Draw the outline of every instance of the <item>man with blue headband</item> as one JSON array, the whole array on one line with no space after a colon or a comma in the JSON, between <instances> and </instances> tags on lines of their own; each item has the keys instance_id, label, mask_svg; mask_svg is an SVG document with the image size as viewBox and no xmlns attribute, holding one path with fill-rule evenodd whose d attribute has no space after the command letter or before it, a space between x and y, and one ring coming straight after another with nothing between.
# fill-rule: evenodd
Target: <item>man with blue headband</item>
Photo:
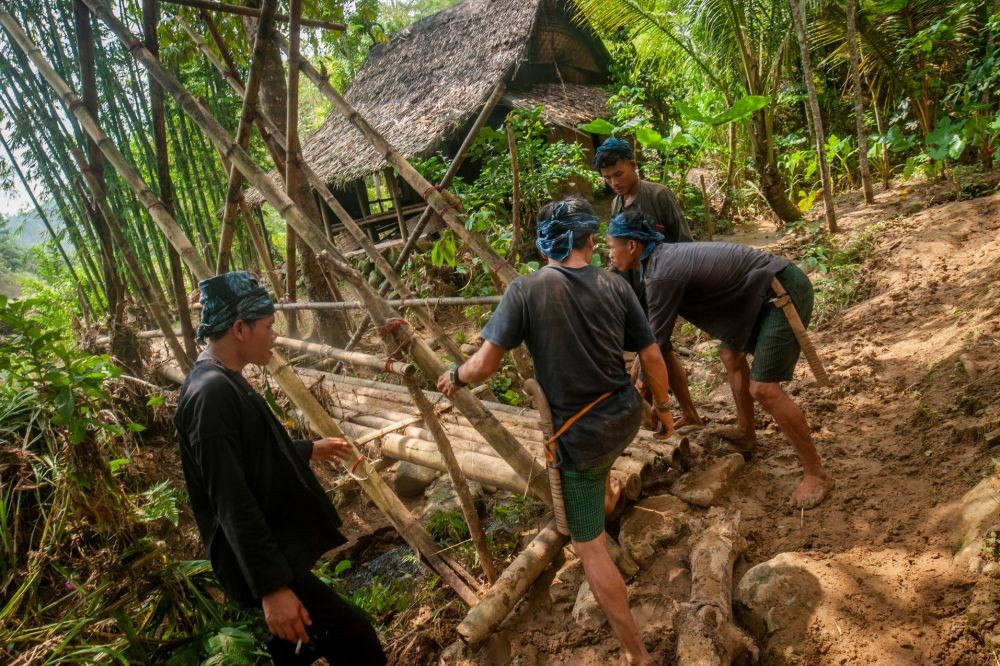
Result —
<instances>
[{"instance_id":1,"label":"man with blue headband","mask_svg":"<svg viewBox=\"0 0 1000 666\"><path fill-rule=\"evenodd\" d=\"M612 217L627 211L640 211L651 223L654 231L660 234L660 242L673 243L689 242L693 240L687 221L675 196L666 186L641 179L632 148L627 141L612 137L604 141L596 150L592 163L615 193L612 205ZM701 425L702 421L691 399L683 365L673 353L665 358L670 379L670 389L677 400L682 415L676 426ZM648 312L648 304L643 281L638 270L616 271L625 278L633 288L644 310ZM638 379L634 368L633 378Z\"/></svg>"},{"instance_id":2,"label":"man with blue headband","mask_svg":"<svg viewBox=\"0 0 1000 666\"><path fill-rule=\"evenodd\" d=\"M200 282L202 313L198 334L199 342L209 341L181 388L174 422L178 431L182 464L193 513L215 575L229 597L245 607L262 609L271 638L266 644L275 664L309 664L326 655L332 663L385 664L385 658L377 634L364 614L309 571L322 553L346 542L338 530L341 520L309 466L309 460L349 459L352 447L344 439L293 440L265 402L241 374L246 364L266 365L277 335L273 328L275 307L264 288L248 273L239 270Z\"/></svg>"},{"instance_id":3,"label":"man with blue headband","mask_svg":"<svg viewBox=\"0 0 1000 666\"><path fill-rule=\"evenodd\" d=\"M720 353L735 400L737 416L736 428L716 428L714 433L740 444L749 455L755 450L754 399L769 412L795 449L804 470L804 478L791 495L798 507L810 508L820 503L833 485L833 478L824 470L803 412L781 388L781 382L791 380L801 350L796 334L775 301L780 300L771 285L774 278L790 298L802 321L807 326L813 305L813 289L808 277L788 260L741 245L726 243L665 243L646 218L638 212L630 211L612 218L607 231L611 262L620 270L638 269L642 272L649 301L649 321L664 354L672 354L670 338L678 315L721 341ZM754 356L752 369L746 359L748 352Z\"/></svg>"},{"instance_id":4,"label":"man with blue headband","mask_svg":"<svg viewBox=\"0 0 1000 666\"><path fill-rule=\"evenodd\" d=\"M615 275L591 265L598 219L588 203L578 197L544 206L539 214L536 247L549 260L546 266L511 283L495 313L482 332L483 345L467 362L438 378L438 388L450 398L460 386L482 382L498 370L504 353L526 342L533 358L536 377L550 403L557 440L557 464L560 471L570 535L591 587L625 653L627 664L648 664L649 657L628 606L624 581L607 553L604 534L607 495L615 490L608 485L611 464L637 434L642 416L641 403L625 369L623 351L636 351L654 395L659 420L668 433L673 430L668 401L666 368L645 315L628 284Z\"/></svg>"}]
</instances>

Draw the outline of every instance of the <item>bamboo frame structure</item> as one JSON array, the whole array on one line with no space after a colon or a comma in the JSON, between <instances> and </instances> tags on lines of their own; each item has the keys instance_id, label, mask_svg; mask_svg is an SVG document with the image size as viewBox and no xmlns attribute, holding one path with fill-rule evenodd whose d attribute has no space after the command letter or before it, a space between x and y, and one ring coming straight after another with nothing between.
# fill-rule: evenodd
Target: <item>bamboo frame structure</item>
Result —
<instances>
[{"instance_id":1,"label":"bamboo frame structure","mask_svg":"<svg viewBox=\"0 0 1000 666\"><path fill-rule=\"evenodd\" d=\"M207 279L213 275L209 266L138 173L104 133L77 96L51 66L9 13L0 8L0 23L72 113L151 214L154 220L185 261L198 279ZM414 520L400 500L377 474L369 473L369 465L365 461L360 469L364 475L362 486L403 537L465 602L474 605L478 602L478 594L465 580L468 575L441 556L434 541L422 526ZM344 436L342 429L324 410L281 356L274 353L267 366L283 390L305 415L316 432L327 435ZM127 29L114 18L106 7L95 2L88 2L88 6L103 20L129 36ZM173 95L179 86L170 76L158 78L166 91ZM131 44L151 57L138 40L132 39ZM354 452L359 459L363 455L355 448ZM193 100L188 93L186 100Z\"/></svg>"},{"instance_id":2,"label":"bamboo frame structure","mask_svg":"<svg viewBox=\"0 0 1000 666\"><path fill-rule=\"evenodd\" d=\"M280 336L274 341L277 345L300 352L334 358L352 364L367 367L408 377L415 376L417 369L411 364L353 351L347 351L323 344L309 342Z\"/></svg>"},{"instance_id":3,"label":"bamboo frame structure","mask_svg":"<svg viewBox=\"0 0 1000 666\"><path fill-rule=\"evenodd\" d=\"M303 173L313 188L330 208L352 236L363 248L383 276L392 283L398 293L405 298L413 294L395 271L336 198L319 175L303 159L300 163ZM447 352L458 362L464 358L458 346L443 331L429 310L419 308L414 311L421 323ZM258 127L266 138L272 139L283 148L287 147L284 138L267 114L262 111L258 116L262 122ZM211 53L204 42L189 26L184 29L206 55ZM334 254L340 254L324 232L320 247ZM226 79L237 94L242 94L242 86L234 75L227 75ZM311 221L318 229L323 230L322 219ZM213 57L208 58L218 68L221 64ZM315 251L318 245L308 243ZM181 20L182 28L187 24Z\"/></svg>"}]
</instances>

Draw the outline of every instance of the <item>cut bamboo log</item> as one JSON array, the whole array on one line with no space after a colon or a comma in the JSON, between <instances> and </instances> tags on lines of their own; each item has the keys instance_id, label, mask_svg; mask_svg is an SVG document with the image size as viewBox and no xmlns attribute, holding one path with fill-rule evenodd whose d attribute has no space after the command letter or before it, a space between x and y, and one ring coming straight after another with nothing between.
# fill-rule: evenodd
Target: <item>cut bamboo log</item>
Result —
<instances>
[{"instance_id":1,"label":"cut bamboo log","mask_svg":"<svg viewBox=\"0 0 1000 666\"><path fill-rule=\"evenodd\" d=\"M476 645L492 634L503 621L517 602L520 601L526 591L559 553L567 541L567 537L559 533L555 526L554 521L550 521L506 569L494 585L483 596L479 603L472 609L458 626L457 630L462 639L469 645Z\"/></svg>"},{"instance_id":2,"label":"cut bamboo log","mask_svg":"<svg viewBox=\"0 0 1000 666\"><path fill-rule=\"evenodd\" d=\"M676 662L682 666L727 666L745 654L750 654L755 663L759 652L751 637L734 623L732 611L732 578L734 562L746 545L739 532L740 512L735 509L718 507L711 509L707 517L708 524L692 549L690 555L692 581L690 600L680 606L674 622L677 634L677 649Z\"/></svg>"},{"instance_id":3,"label":"cut bamboo log","mask_svg":"<svg viewBox=\"0 0 1000 666\"><path fill-rule=\"evenodd\" d=\"M137 172L103 132L79 99L51 66L9 13L0 8L0 23L64 103L151 214L154 220L199 280L211 277L212 271L173 218ZM478 595L438 554L437 545L423 527L414 519L399 499L377 474L367 474L368 470L364 464L362 485L378 507L383 511L406 541L429 563L466 603L473 605L478 602ZM110 11L107 6L97 0L83 0L99 19L107 25L172 96L179 101L186 112L197 120L205 120L206 114L176 80L160 66L158 62ZM344 433L301 382L287 363L276 352L267 366L289 398L307 415L311 427L319 434L339 436ZM230 143L222 152L227 155L234 146ZM214 126L225 135L216 121Z\"/></svg>"},{"instance_id":4,"label":"cut bamboo log","mask_svg":"<svg viewBox=\"0 0 1000 666\"><path fill-rule=\"evenodd\" d=\"M455 455L461 469L466 477L485 484L520 494L524 494L532 489L501 458L467 449L456 447ZM412 438L396 434L385 435L380 451L382 456L409 462L440 471L447 471L447 466L434 443L426 440Z\"/></svg>"},{"instance_id":5,"label":"cut bamboo log","mask_svg":"<svg viewBox=\"0 0 1000 666\"><path fill-rule=\"evenodd\" d=\"M411 364L390 359L370 355L358 352L347 351L323 344L304 341L278 336L275 341L277 345L300 352L333 358L349 363L406 376L413 376L416 372L416 367Z\"/></svg>"},{"instance_id":6,"label":"cut bamboo log","mask_svg":"<svg viewBox=\"0 0 1000 666\"><path fill-rule=\"evenodd\" d=\"M411 299L393 299L385 301L389 306L400 309L420 306L429 307L448 306L467 307L473 305L497 305L503 297L497 296L469 298L451 297L417 298ZM364 309L364 304L359 301L345 301L341 302L311 302L289 303L276 303L275 308L281 310L353 310Z\"/></svg>"},{"instance_id":7,"label":"cut bamboo log","mask_svg":"<svg viewBox=\"0 0 1000 666\"><path fill-rule=\"evenodd\" d=\"M623 496L628 500L633 502L638 501L641 494L643 485L641 478L637 475L614 469L612 469L610 473L613 479L617 481L621 489Z\"/></svg>"}]
</instances>

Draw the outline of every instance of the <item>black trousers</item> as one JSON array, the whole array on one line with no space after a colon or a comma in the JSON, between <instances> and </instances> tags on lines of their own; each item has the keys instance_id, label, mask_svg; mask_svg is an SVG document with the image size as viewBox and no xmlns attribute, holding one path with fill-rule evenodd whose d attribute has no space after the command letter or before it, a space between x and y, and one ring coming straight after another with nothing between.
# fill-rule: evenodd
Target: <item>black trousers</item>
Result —
<instances>
[{"instance_id":1,"label":"black trousers","mask_svg":"<svg viewBox=\"0 0 1000 666\"><path fill-rule=\"evenodd\" d=\"M289 585L308 612L313 624L306 629L310 637L310 643L302 643L299 655L295 654L295 643L271 635L267 643L267 648L276 666L294 666L311 664L321 657L325 657L332 666L383 666L387 661L375 630L364 613L311 573L307 572L296 577Z\"/></svg>"}]
</instances>

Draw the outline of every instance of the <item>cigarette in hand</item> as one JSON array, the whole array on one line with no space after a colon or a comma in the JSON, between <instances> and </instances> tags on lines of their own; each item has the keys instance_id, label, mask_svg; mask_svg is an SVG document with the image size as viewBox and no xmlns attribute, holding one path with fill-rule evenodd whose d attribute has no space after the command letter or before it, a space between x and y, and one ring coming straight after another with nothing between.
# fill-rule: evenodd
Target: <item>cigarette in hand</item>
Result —
<instances>
[{"instance_id":1,"label":"cigarette in hand","mask_svg":"<svg viewBox=\"0 0 1000 666\"><path fill-rule=\"evenodd\" d=\"M294 653L295 655L299 655L301 650L302 644L302 639L298 639L295 649Z\"/></svg>"}]
</instances>

